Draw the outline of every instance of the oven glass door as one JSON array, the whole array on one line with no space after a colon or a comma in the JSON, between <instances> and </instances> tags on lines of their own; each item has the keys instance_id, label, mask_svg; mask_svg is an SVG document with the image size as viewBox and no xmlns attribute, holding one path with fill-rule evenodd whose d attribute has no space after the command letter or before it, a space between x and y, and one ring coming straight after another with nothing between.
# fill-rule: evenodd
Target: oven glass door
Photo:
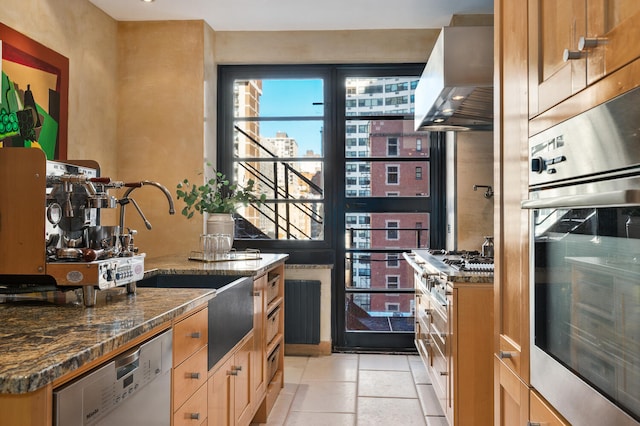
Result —
<instances>
[{"instance_id":1,"label":"oven glass door","mask_svg":"<svg viewBox=\"0 0 640 426\"><path fill-rule=\"evenodd\" d=\"M614 207L610 208L542 208L533 210L534 311L534 345L571 371L636 420L640 420L640 207Z\"/></svg>"}]
</instances>

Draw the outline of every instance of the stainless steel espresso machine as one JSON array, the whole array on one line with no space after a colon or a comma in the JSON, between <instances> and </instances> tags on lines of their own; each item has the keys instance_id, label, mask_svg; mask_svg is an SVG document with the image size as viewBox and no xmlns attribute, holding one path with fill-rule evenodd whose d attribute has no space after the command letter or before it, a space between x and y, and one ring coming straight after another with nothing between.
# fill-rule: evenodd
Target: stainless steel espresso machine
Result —
<instances>
[{"instance_id":1,"label":"stainless steel espresso machine","mask_svg":"<svg viewBox=\"0 0 640 426\"><path fill-rule=\"evenodd\" d=\"M137 281L144 277L144 254L133 244L136 231L123 227L124 207L132 202L150 230L150 225L137 204L130 196L132 190L146 184L152 184L163 190L169 201L170 214L174 213L173 202L168 191L157 183L148 181L125 183L101 176L98 163L91 160L56 162L47 160L40 150L28 148L2 148L0 152L0 292L8 294L57 290L82 289L84 306L94 306L96 299L96 291L125 285L129 293L135 292ZM120 207L120 225L102 225L100 218L102 209L111 209ZM108 191L128 188L119 200Z\"/></svg>"}]
</instances>

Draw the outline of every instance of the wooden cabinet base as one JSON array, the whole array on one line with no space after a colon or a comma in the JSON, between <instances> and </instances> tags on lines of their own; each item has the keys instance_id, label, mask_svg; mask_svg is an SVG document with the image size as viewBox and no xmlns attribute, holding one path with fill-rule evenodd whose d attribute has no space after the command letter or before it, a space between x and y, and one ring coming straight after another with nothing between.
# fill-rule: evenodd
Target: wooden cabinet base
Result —
<instances>
[{"instance_id":1,"label":"wooden cabinet base","mask_svg":"<svg viewBox=\"0 0 640 426\"><path fill-rule=\"evenodd\" d=\"M275 374L268 387L265 397L257 411L253 420L254 423L266 423L268 416L271 411L284 384L282 371L280 371Z\"/></svg>"},{"instance_id":2,"label":"wooden cabinet base","mask_svg":"<svg viewBox=\"0 0 640 426\"><path fill-rule=\"evenodd\" d=\"M3 394L0 400L0 425L23 426L47 426L52 424L52 387L49 385L30 393L22 394Z\"/></svg>"}]
</instances>

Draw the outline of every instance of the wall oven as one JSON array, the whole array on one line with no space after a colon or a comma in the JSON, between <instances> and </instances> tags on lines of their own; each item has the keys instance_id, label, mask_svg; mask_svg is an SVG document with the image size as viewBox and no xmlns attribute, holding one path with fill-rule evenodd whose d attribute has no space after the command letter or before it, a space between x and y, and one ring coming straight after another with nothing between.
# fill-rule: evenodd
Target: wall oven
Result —
<instances>
[{"instance_id":1,"label":"wall oven","mask_svg":"<svg viewBox=\"0 0 640 426\"><path fill-rule=\"evenodd\" d=\"M531 137L529 141L530 166L529 195L522 207L531 210L531 271L531 383L571 424L637 424L640 419L640 107L640 89L635 89L614 99Z\"/></svg>"}]
</instances>

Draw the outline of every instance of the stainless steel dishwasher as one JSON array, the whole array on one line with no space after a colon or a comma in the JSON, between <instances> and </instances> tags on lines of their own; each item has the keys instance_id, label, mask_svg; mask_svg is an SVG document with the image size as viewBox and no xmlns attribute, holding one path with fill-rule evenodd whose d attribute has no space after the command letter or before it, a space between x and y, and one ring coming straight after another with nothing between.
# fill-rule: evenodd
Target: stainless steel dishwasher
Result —
<instances>
[{"instance_id":1,"label":"stainless steel dishwasher","mask_svg":"<svg viewBox=\"0 0 640 426\"><path fill-rule=\"evenodd\" d=\"M54 391L54 426L122 426L126 425L147 426L169 426L171 418L171 407L172 330L169 330L120 355L103 365L68 384Z\"/></svg>"}]
</instances>

